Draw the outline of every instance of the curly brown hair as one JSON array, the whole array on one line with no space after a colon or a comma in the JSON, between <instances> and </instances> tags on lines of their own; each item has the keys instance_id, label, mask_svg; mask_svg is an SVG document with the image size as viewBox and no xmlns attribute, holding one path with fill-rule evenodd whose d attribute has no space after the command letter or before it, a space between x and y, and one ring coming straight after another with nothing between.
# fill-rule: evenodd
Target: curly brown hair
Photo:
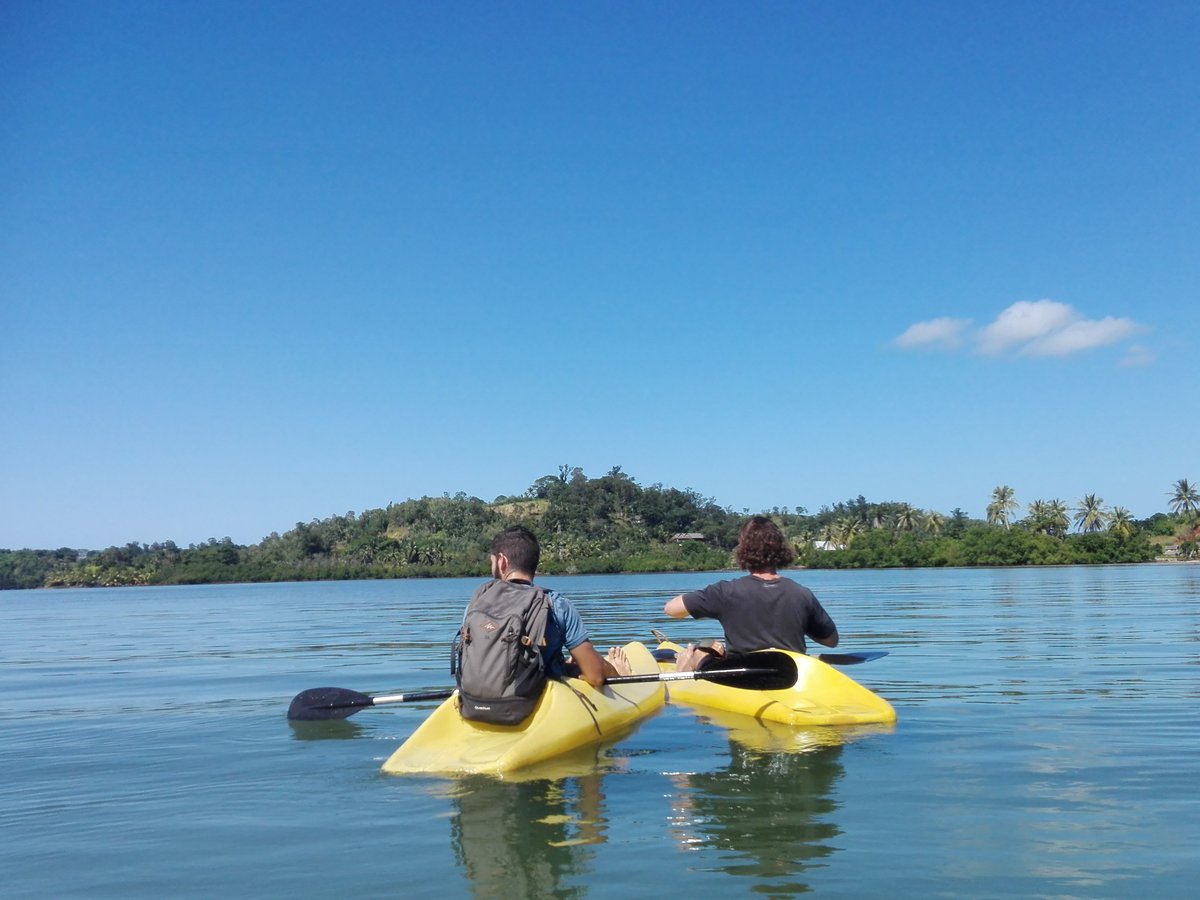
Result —
<instances>
[{"instance_id":1,"label":"curly brown hair","mask_svg":"<svg viewBox=\"0 0 1200 900\"><path fill-rule=\"evenodd\" d=\"M790 565L795 559L794 552L775 523L768 517L758 515L752 517L742 525L739 531L735 557L740 567L751 572L773 570Z\"/></svg>"}]
</instances>

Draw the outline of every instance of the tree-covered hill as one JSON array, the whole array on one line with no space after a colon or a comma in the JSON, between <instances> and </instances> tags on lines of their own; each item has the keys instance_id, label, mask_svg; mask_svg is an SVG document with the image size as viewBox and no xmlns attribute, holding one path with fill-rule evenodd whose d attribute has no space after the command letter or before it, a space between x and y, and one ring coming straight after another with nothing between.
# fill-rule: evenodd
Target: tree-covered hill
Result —
<instances>
[{"instance_id":1,"label":"tree-covered hill","mask_svg":"<svg viewBox=\"0 0 1200 900\"><path fill-rule=\"evenodd\" d=\"M560 466L558 473L541 477L522 493L487 501L461 494L403 500L381 508L310 521L246 547L227 538L181 548L171 541L113 547L97 552L71 550L0 550L0 588L163 584L486 575L488 542L498 530L517 523L533 529L543 544L543 574L713 570L730 567L738 528L748 511L735 512L696 492L655 484L644 488L617 466L601 477L589 478L578 467ZM778 522L797 550L797 566L835 567L954 566L1139 562L1155 558L1152 536L1161 543L1197 516L1194 504L1175 505L1175 516L1161 515L1133 523L1120 508L1105 514L1093 494L1080 517L1080 533L1068 533L1065 503L1034 501L1025 520L1010 521L1017 506L1010 487L997 488L987 521L973 519L957 509L945 516L900 502L869 502L862 496L808 513L803 507L762 510Z\"/></svg>"},{"instance_id":2,"label":"tree-covered hill","mask_svg":"<svg viewBox=\"0 0 1200 900\"><path fill-rule=\"evenodd\" d=\"M558 475L542 477L521 495L497 497L492 503L462 494L404 500L381 508L299 523L285 534L273 533L258 544L241 547L227 538L181 548L171 541L147 545L135 543L84 554L65 548L53 551L0 551L0 587L81 586L485 575L488 569L487 548L494 533L515 523L529 527L543 540L543 573L698 570L727 566L739 521L736 515L694 492L655 485L643 488L617 467L600 478L587 478L580 469L563 466ZM703 540L672 541L677 533L703 534Z\"/></svg>"}]
</instances>

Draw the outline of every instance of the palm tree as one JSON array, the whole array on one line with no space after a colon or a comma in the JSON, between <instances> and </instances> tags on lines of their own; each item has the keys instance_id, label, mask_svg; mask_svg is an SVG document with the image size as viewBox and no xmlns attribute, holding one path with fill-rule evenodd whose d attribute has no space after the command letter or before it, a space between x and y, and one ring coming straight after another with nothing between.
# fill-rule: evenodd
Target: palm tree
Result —
<instances>
[{"instance_id":1,"label":"palm tree","mask_svg":"<svg viewBox=\"0 0 1200 900\"><path fill-rule=\"evenodd\" d=\"M1174 492L1168 504L1176 515L1185 516L1189 513L1200 511L1200 490L1185 478L1174 483Z\"/></svg>"},{"instance_id":2,"label":"palm tree","mask_svg":"<svg viewBox=\"0 0 1200 900\"><path fill-rule=\"evenodd\" d=\"M1047 508L1048 520L1051 526L1048 533L1058 536L1065 535L1069 528L1071 522L1067 505L1064 501L1057 498L1049 502Z\"/></svg>"},{"instance_id":3,"label":"palm tree","mask_svg":"<svg viewBox=\"0 0 1200 900\"><path fill-rule=\"evenodd\" d=\"M1029 504L1027 521L1031 529L1036 533L1040 533L1056 536L1060 536L1066 532L1071 524L1066 504L1057 498L1051 501L1037 500Z\"/></svg>"},{"instance_id":4,"label":"palm tree","mask_svg":"<svg viewBox=\"0 0 1200 900\"><path fill-rule=\"evenodd\" d=\"M1089 494L1080 500L1076 509L1075 524L1083 533L1093 533L1104 529L1107 518L1103 505L1103 500L1094 494Z\"/></svg>"},{"instance_id":5,"label":"palm tree","mask_svg":"<svg viewBox=\"0 0 1200 900\"><path fill-rule=\"evenodd\" d=\"M912 531L916 524L916 517L917 511L910 504L904 503L896 514L895 519L895 528L899 531Z\"/></svg>"},{"instance_id":6,"label":"palm tree","mask_svg":"<svg viewBox=\"0 0 1200 900\"><path fill-rule=\"evenodd\" d=\"M838 540L839 530L837 522L831 520L824 525L821 532L821 540L831 546L837 546Z\"/></svg>"},{"instance_id":7,"label":"palm tree","mask_svg":"<svg viewBox=\"0 0 1200 900\"><path fill-rule=\"evenodd\" d=\"M1134 532L1133 520L1129 510L1120 506L1116 506L1111 512L1108 520L1110 532L1117 534L1123 537L1127 537Z\"/></svg>"},{"instance_id":8,"label":"palm tree","mask_svg":"<svg viewBox=\"0 0 1200 900\"><path fill-rule=\"evenodd\" d=\"M795 534L791 535L788 539L793 551L797 558L802 557L812 546L814 535L809 529L805 528Z\"/></svg>"},{"instance_id":9,"label":"palm tree","mask_svg":"<svg viewBox=\"0 0 1200 900\"><path fill-rule=\"evenodd\" d=\"M378 561L391 566L401 566L405 564L406 560L403 549L400 544L395 541L385 538L382 550L378 557Z\"/></svg>"},{"instance_id":10,"label":"palm tree","mask_svg":"<svg viewBox=\"0 0 1200 900\"><path fill-rule=\"evenodd\" d=\"M1005 528L1009 528L1011 515L1019 506L1015 498L1015 494L1012 488L1005 484L994 489L992 496L992 501L987 508L987 519L990 524L1002 524Z\"/></svg>"},{"instance_id":11,"label":"palm tree","mask_svg":"<svg viewBox=\"0 0 1200 900\"><path fill-rule=\"evenodd\" d=\"M925 525L928 531L933 535L939 535L944 527L945 521L944 517L938 511L932 511L926 516Z\"/></svg>"},{"instance_id":12,"label":"palm tree","mask_svg":"<svg viewBox=\"0 0 1200 900\"><path fill-rule=\"evenodd\" d=\"M1044 501L1039 499L1032 502L1028 505L1027 524L1034 533L1049 533L1050 527L1048 520L1048 504Z\"/></svg>"},{"instance_id":13,"label":"palm tree","mask_svg":"<svg viewBox=\"0 0 1200 900\"><path fill-rule=\"evenodd\" d=\"M863 529L863 525L859 520L848 518L839 519L835 526L836 530L836 542L843 547L849 547L855 537L862 533Z\"/></svg>"}]
</instances>

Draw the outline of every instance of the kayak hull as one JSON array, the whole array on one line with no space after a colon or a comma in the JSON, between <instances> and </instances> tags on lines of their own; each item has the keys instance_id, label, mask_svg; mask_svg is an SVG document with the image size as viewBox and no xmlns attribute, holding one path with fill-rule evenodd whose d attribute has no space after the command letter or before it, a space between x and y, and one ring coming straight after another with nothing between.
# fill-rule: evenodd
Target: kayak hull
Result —
<instances>
[{"instance_id":1,"label":"kayak hull","mask_svg":"<svg viewBox=\"0 0 1200 900\"><path fill-rule=\"evenodd\" d=\"M837 669L813 657L790 651L775 650L771 653L785 653L795 661L797 669L796 683L791 687L781 690L754 690L739 688L714 681L699 680L672 682L669 689L670 702L725 711L791 726L886 724L896 721L896 713L891 704ZM680 645L664 641L658 649L678 651ZM675 663L660 662L660 671L675 672ZM753 654L749 654L748 666L753 664Z\"/></svg>"},{"instance_id":2,"label":"kayak hull","mask_svg":"<svg viewBox=\"0 0 1200 900\"><path fill-rule=\"evenodd\" d=\"M382 766L383 773L479 774L502 775L528 768L582 747L615 739L628 732L633 725L660 709L665 701L665 685L658 683L604 685L599 691L580 679L550 680L532 714L521 725L494 725L462 719L454 696L440 704ZM643 644L636 642L624 646L635 675L659 672L657 661Z\"/></svg>"}]
</instances>

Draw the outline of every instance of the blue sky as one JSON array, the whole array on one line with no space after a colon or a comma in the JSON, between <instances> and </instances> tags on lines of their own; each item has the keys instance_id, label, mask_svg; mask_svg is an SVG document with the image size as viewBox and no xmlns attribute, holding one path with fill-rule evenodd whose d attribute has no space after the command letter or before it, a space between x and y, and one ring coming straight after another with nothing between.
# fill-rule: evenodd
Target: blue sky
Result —
<instances>
[{"instance_id":1,"label":"blue sky","mask_svg":"<svg viewBox=\"0 0 1200 900\"><path fill-rule=\"evenodd\" d=\"M566 463L597 477L617 464L641 483L692 488L736 510L831 504L857 495L982 516L994 486L1011 484L1020 503L1094 493L1143 517L1164 509L1174 481L1198 478L1194 322L1200 271L1200 8L1194 3L728 3L18 2L0 6L0 376L5 422L0 448L0 547L93 547L171 539L183 545L225 535L246 544L301 522L429 494L512 495Z\"/></svg>"}]
</instances>

